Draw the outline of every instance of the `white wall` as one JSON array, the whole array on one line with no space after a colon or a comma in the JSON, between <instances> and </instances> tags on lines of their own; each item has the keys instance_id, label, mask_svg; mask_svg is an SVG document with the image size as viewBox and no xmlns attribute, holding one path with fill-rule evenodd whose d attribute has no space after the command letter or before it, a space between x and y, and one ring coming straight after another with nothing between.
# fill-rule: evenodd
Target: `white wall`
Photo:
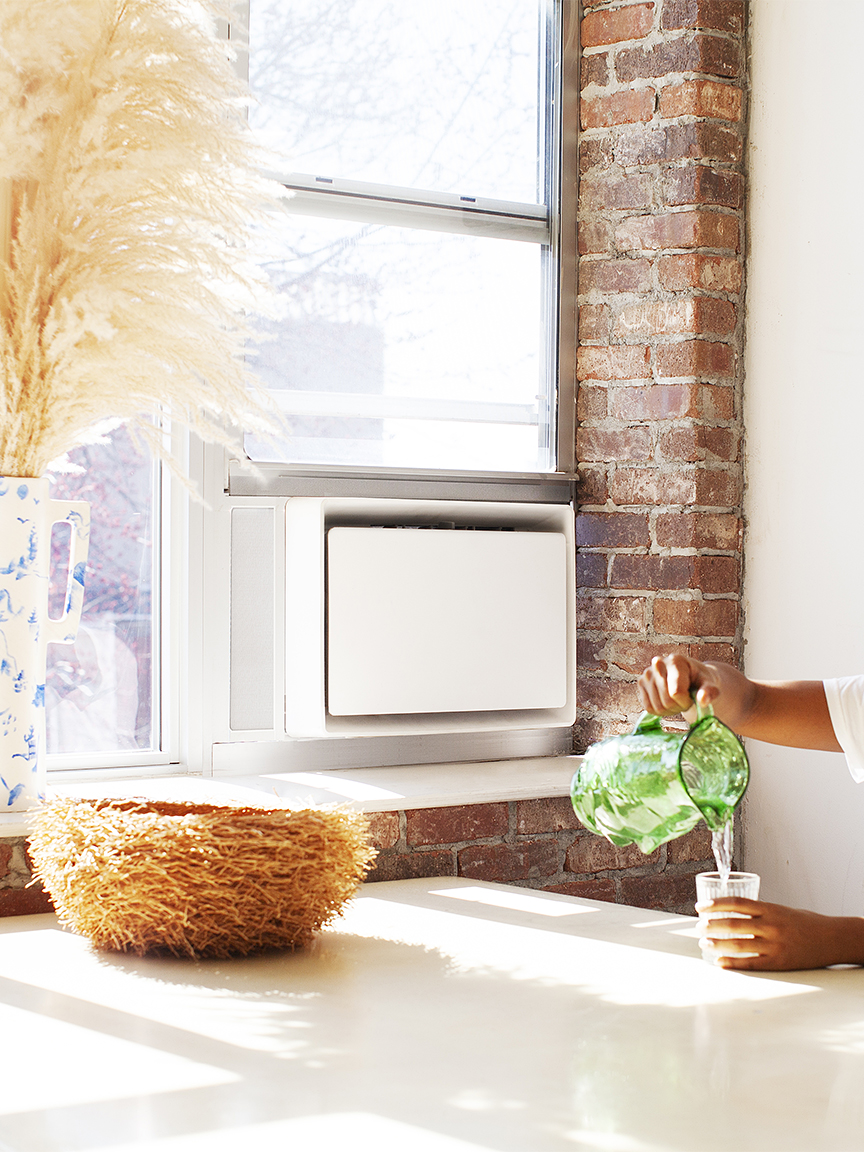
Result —
<instances>
[{"instance_id":1,"label":"white wall","mask_svg":"<svg viewBox=\"0 0 864 1152\"><path fill-rule=\"evenodd\" d=\"M752 84L745 422L747 433L746 544L745 549L746 672L767 679L818 678L864 672L864 120L862 114L864 3L858 0L752 0ZM763 897L827 912L864 913L864 787L852 783L841 755L797 752L751 743L753 777L745 808L744 865L763 875Z\"/></svg>"}]
</instances>

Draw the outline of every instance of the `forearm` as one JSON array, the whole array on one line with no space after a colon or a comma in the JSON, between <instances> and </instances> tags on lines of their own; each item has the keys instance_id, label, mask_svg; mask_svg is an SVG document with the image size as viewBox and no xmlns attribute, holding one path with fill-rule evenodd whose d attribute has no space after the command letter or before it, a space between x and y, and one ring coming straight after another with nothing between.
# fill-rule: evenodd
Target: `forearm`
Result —
<instances>
[{"instance_id":1,"label":"forearm","mask_svg":"<svg viewBox=\"0 0 864 1152\"><path fill-rule=\"evenodd\" d=\"M825 946L833 958L827 963L834 964L853 964L864 965L864 917L826 917L831 923L828 930Z\"/></svg>"},{"instance_id":2,"label":"forearm","mask_svg":"<svg viewBox=\"0 0 864 1152\"><path fill-rule=\"evenodd\" d=\"M736 720L721 718L740 735L783 746L838 752L842 751L832 724L822 681L772 682L755 682L751 682L752 690L740 715Z\"/></svg>"}]
</instances>

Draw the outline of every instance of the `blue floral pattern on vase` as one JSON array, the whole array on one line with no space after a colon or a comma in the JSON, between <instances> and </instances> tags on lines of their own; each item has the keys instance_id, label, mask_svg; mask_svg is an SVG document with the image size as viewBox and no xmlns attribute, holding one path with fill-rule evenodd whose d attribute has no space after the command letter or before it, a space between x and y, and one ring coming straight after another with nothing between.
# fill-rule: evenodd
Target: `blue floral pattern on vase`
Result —
<instances>
[{"instance_id":1,"label":"blue floral pattern on vase","mask_svg":"<svg viewBox=\"0 0 864 1152\"><path fill-rule=\"evenodd\" d=\"M45 796L45 691L47 642L72 643L76 636L83 603L84 578L89 540L89 505L78 501L49 500L47 479L0 477L0 811L22 811L32 808ZM49 556L52 524L65 521L71 525L70 553L63 614L56 621L48 617Z\"/></svg>"}]
</instances>

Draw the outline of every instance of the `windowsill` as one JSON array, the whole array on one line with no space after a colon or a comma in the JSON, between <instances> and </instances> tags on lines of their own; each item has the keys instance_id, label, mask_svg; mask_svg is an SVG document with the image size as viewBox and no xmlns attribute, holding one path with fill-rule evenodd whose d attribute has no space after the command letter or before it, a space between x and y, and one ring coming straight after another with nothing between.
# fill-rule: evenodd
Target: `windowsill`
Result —
<instances>
[{"instance_id":1,"label":"windowsill","mask_svg":"<svg viewBox=\"0 0 864 1152\"><path fill-rule=\"evenodd\" d=\"M108 797L144 797L156 800L190 801L204 803L269 804L294 808L344 804L359 811L373 812L479 804L569 795L570 781L582 757L568 756L485 762L437 764L211 778L189 775L124 777L120 778L49 781L49 791L53 796ZM29 813L0 814L0 838L28 835Z\"/></svg>"}]
</instances>

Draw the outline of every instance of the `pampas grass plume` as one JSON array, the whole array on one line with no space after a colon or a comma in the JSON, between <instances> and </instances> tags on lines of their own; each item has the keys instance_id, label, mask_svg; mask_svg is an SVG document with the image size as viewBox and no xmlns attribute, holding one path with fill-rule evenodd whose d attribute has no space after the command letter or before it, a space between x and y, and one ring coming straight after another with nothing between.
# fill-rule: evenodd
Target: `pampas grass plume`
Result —
<instances>
[{"instance_id":1,"label":"pampas grass plume","mask_svg":"<svg viewBox=\"0 0 864 1152\"><path fill-rule=\"evenodd\" d=\"M215 21L229 14L217 0L1 0L0 19L0 475L40 476L47 464L84 439L89 428L108 419L126 420L162 456L162 435L152 416L171 415L207 438L226 442L229 425L262 425L265 403L251 394L244 360L244 310L257 307L264 288L251 260L252 226L274 194L258 173L261 163L244 118L245 87L237 78Z\"/></svg>"}]
</instances>

